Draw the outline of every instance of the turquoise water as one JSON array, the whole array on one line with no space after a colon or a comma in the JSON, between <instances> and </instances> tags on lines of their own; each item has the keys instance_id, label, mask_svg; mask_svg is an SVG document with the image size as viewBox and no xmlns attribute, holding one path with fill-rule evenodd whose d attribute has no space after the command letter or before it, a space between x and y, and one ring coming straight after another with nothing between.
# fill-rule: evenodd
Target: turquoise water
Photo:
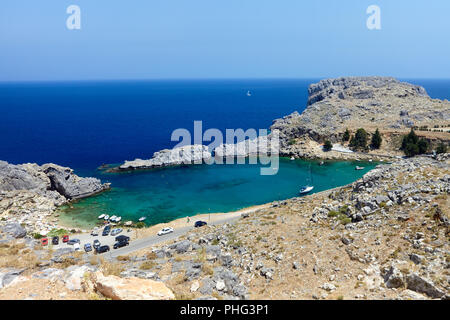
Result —
<instances>
[{"instance_id":1,"label":"turquoise water","mask_svg":"<svg viewBox=\"0 0 450 320\"><path fill-rule=\"evenodd\" d=\"M202 165L170 168L147 171L124 173L109 173L97 174L102 180L112 182L113 189L108 192L89 198L74 203L72 208L62 208L61 220L78 227L85 227L94 224L99 214L122 215L123 221L130 220L136 221L141 216L147 216L146 224L151 225L201 213L229 212L251 206L289 198L297 196L300 187L308 183L311 169L314 192L317 192L351 183L377 165L369 162L327 162L321 167L316 161L290 160L281 157L279 171L276 175L268 176L260 175L260 165ZM356 171L355 165L364 166L366 170Z\"/></svg>"}]
</instances>

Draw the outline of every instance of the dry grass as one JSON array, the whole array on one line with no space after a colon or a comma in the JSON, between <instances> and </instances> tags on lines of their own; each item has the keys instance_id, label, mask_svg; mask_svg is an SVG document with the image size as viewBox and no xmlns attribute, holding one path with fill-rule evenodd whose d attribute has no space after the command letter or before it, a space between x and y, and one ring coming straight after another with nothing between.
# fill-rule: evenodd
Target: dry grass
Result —
<instances>
[{"instance_id":1,"label":"dry grass","mask_svg":"<svg viewBox=\"0 0 450 320\"><path fill-rule=\"evenodd\" d=\"M27 248L25 244L17 241L9 244L2 244L0 247L0 268L16 268L20 269L24 268L35 269L39 264L39 260L37 256L34 252ZM20 256L20 258L17 257Z\"/></svg>"}]
</instances>

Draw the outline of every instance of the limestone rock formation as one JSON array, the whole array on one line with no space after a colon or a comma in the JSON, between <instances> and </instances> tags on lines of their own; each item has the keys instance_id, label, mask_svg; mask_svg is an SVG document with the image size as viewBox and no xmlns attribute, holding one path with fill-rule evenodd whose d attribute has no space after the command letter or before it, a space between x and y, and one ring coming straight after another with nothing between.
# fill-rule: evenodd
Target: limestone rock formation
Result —
<instances>
[{"instance_id":1,"label":"limestone rock formation","mask_svg":"<svg viewBox=\"0 0 450 320\"><path fill-rule=\"evenodd\" d=\"M309 95L307 107L302 114L295 112L283 118L274 120L270 130L280 129L280 141L282 153L290 154L294 153L289 147L294 138L304 141L311 139L317 142L322 142L325 138L335 142L339 141L346 128L354 131L358 128L364 128L369 131L375 131L376 127L383 131L408 130L413 126L427 126L431 128L436 125L447 125L450 119L450 102L430 98L423 87L399 81L393 78L385 77L346 77L342 78L322 80L315 84L311 84L308 90Z\"/></svg>"},{"instance_id":2,"label":"limestone rock formation","mask_svg":"<svg viewBox=\"0 0 450 320\"><path fill-rule=\"evenodd\" d=\"M155 152L152 158L148 160L137 159L133 161L127 161L119 167L111 170L114 171L123 171L141 169L148 169L160 167L180 165L183 164L201 164L205 161L207 161L211 158L211 154L207 146L201 145L190 145L172 149L166 149L161 151Z\"/></svg>"},{"instance_id":3,"label":"limestone rock formation","mask_svg":"<svg viewBox=\"0 0 450 320\"><path fill-rule=\"evenodd\" d=\"M3 220L10 222L14 222L25 225L26 229L44 233L50 228L44 218L53 214L55 209L71 200L87 197L106 190L111 186L108 183L102 184L99 179L93 178L82 178L74 174L72 169L52 164L45 164L41 166L34 164L26 164L16 165L10 164L4 161L0 161L0 214Z\"/></svg>"},{"instance_id":4,"label":"limestone rock formation","mask_svg":"<svg viewBox=\"0 0 450 320\"><path fill-rule=\"evenodd\" d=\"M162 282L147 279L133 278L126 278L126 279L111 275L109 276L105 276L100 272L96 272L93 276L94 284L94 288L103 295L114 300L171 300L175 298L173 292Z\"/></svg>"}]
</instances>

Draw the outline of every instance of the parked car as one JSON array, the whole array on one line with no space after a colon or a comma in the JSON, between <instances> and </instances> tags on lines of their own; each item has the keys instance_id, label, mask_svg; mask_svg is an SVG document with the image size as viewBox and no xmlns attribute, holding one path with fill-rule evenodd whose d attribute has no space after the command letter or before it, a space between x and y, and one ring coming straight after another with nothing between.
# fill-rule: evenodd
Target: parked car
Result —
<instances>
[{"instance_id":1,"label":"parked car","mask_svg":"<svg viewBox=\"0 0 450 320\"><path fill-rule=\"evenodd\" d=\"M120 242L116 242L113 247L115 249L123 247L129 245L129 242L127 241L118 241Z\"/></svg>"},{"instance_id":2,"label":"parked car","mask_svg":"<svg viewBox=\"0 0 450 320\"><path fill-rule=\"evenodd\" d=\"M95 241L94 239L93 245L94 249L98 249L101 245L100 241L96 239Z\"/></svg>"},{"instance_id":3,"label":"parked car","mask_svg":"<svg viewBox=\"0 0 450 320\"><path fill-rule=\"evenodd\" d=\"M70 245L79 244L80 242L80 240L78 239L72 239L68 241L67 244Z\"/></svg>"},{"instance_id":4,"label":"parked car","mask_svg":"<svg viewBox=\"0 0 450 320\"><path fill-rule=\"evenodd\" d=\"M84 248L85 252L89 252L92 251L92 247L90 243L86 243L84 246Z\"/></svg>"},{"instance_id":5,"label":"parked car","mask_svg":"<svg viewBox=\"0 0 450 320\"><path fill-rule=\"evenodd\" d=\"M99 230L96 226L91 232L91 235L94 236L98 236L99 232Z\"/></svg>"},{"instance_id":6,"label":"parked car","mask_svg":"<svg viewBox=\"0 0 450 320\"><path fill-rule=\"evenodd\" d=\"M96 250L97 253L102 253L110 251L110 247L108 245L104 245L102 246L101 246L97 249Z\"/></svg>"},{"instance_id":7,"label":"parked car","mask_svg":"<svg viewBox=\"0 0 450 320\"><path fill-rule=\"evenodd\" d=\"M121 236L117 236L115 239L116 242L125 241L129 242L130 241L130 237L123 235L119 235Z\"/></svg>"},{"instance_id":8,"label":"parked car","mask_svg":"<svg viewBox=\"0 0 450 320\"><path fill-rule=\"evenodd\" d=\"M74 249L75 251L80 250L80 243L75 243L74 245Z\"/></svg>"},{"instance_id":9,"label":"parked car","mask_svg":"<svg viewBox=\"0 0 450 320\"><path fill-rule=\"evenodd\" d=\"M208 222L202 221L196 221L194 225L194 227L199 228L197 227L202 227L208 224L206 223Z\"/></svg>"},{"instance_id":10,"label":"parked car","mask_svg":"<svg viewBox=\"0 0 450 320\"><path fill-rule=\"evenodd\" d=\"M115 228L117 229L113 229L111 232L111 236L114 236L122 232L124 230L120 228Z\"/></svg>"},{"instance_id":11,"label":"parked car","mask_svg":"<svg viewBox=\"0 0 450 320\"><path fill-rule=\"evenodd\" d=\"M62 237L62 241L63 243L67 243L69 240L69 236L67 235L63 235Z\"/></svg>"},{"instance_id":12,"label":"parked car","mask_svg":"<svg viewBox=\"0 0 450 320\"><path fill-rule=\"evenodd\" d=\"M58 236L54 236L52 239L52 244L54 245L58 245L59 243L59 237Z\"/></svg>"},{"instance_id":13,"label":"parked car","mask_svg":"<svg viewBox=\"0 0 450 320\"><path fill-rule=\"evenodd\" d=\"M48 238L42 238L41 241L41 245L44 246L48 245Z\"/></svg>"},{"instance_id":14,"label":"parked car","mask_svg":"<svg viewBox=\"0 0 450 320\"><path fill-rule=\"evenodd\" d=\"M111 228L111 227L112 226L108 225L104 227L102 234L102 236L108 236L110 232Z\"/></svg>"},{"instance_id":15,"label":"parked car","mask_svg":"<svg viewBox=\"0 0 450 320\"><path fill-rule=\"evenodd\" d=\"M160 236L174 232L174 229L171 227L167 227L169 228L164 228L158 232L158 236Z\"/></svg>"}]
</instances>

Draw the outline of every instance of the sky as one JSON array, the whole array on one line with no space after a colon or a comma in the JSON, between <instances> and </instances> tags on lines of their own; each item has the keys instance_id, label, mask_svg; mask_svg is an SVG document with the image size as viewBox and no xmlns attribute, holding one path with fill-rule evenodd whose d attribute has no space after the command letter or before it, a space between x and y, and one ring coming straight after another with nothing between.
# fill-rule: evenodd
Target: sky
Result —
<instances>
[{"instance_id":1,"label":"sky","mask_svg":"<svg viewBox=\"0 0 450 320\"><path fill-rule=\"evenodd\" d=\"M76 0L0 0L0 81L46 81L69 80L246 78L314 78L365 75L393 76L400 78L450 78L450 0L317 0L311 1L289 0ZM67 9L72 4L81 8L81 30L70 30L66 27ZM372 4L381 8L381 30L369 30L366 25L367 9Z\"/></svg>"}]
</instances>

